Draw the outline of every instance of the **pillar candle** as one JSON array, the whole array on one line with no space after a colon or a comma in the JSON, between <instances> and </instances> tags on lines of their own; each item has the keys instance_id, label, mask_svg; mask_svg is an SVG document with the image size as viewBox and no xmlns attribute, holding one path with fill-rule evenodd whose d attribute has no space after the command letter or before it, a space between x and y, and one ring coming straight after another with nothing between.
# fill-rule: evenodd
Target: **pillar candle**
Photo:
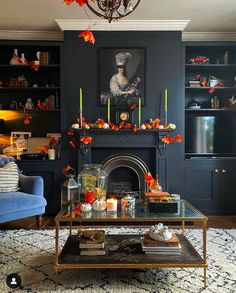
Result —
<instances>
[{"instance_id":1,"label":"pillar candle","mask_svg":"<svg viewBox=\"0 0 236 293\"><path fill-rule=\"evenodd\" d=\"M165 110L167 113L168 109L168 91L166 87L165 91L164 100L164 104Z\"/></svg>"},{"instance_id":2,"label":"pillar candle","mask_svg":"<svg viewBox=\"0 0 236 293\"><path fill-rule=\"evenodd\" d=\"M107 199L107 212L116 212L117 210L117 199L111 198L109 199Z\"/></svg>"},{"instance_id":3,"label":"pillar candle","mask_svg":"<svg viewBox=\"0 0 236 293\"><path fill-rule=\"evenodd\" d=\"M107 111L107 120L109 125L110 121L110 98L108 98L107 103L107 108L108 106Z\"/></svg>"},{"instance_id":4,"label":"pillar candle","mask_svg":"<svg viewBox=\"0 0 236 293\"><path fill-rule=\"evenodd\" d=\"M141 98L139 98L138 103L138 124L140 128L141 125Z\"/></svg>"},{"instance_id":5,"label":"pillar candle","mask_svg":"<svg viewBox=\"0 0 236 293\"><path fill-rule=\"evenodd\" d=\"M82 99L83 101L82 93L82 89L80 86L80 109L82 112L83 106L83 102Z\"/></svg>"}]
</instances>

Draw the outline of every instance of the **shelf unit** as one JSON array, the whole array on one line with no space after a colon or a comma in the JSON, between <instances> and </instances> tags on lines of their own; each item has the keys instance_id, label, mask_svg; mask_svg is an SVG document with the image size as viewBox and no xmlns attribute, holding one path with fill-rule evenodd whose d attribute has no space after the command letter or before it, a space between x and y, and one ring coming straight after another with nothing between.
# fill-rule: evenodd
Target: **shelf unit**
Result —
<instances>
[{"instance_id":1,"label":"shelf unit","mask_svg":"<svg viewBox=\"0 0 236 293\"><path fill-rule=\"evenodd\" d=\"M8 134L12 131L31 131L33 136L45 137L48 132L61 132L60 103L60 92L61 94L60 82L61 78L60 73L60 44L55 42L35 42L19 41L17 42L9 41L4 42L0 42L0 105L1 103L0 118L4 118ZM29 65L13 65L9 64L13 54L15 48L17 48L19 58L23 52L28 63L38 60L36 56L37 52L48 52L48 64L39 65L37 71ZM20 76L24 76L28 83L27 86L9 86L10 79L15 79ZM22 108L25 105L28 98L30 98L34 105L35 109L27 109L25 114ZM47 100L51 101L48 104L48 108L43 110L38 109L38 101L43 102ZM28 113L32 116L30 125L24 125L23 121ZM6 119L9 111L14 111L16 115L14 119ZM13 106L17 103L17 107Z\"/></svg>"}]
</instances>

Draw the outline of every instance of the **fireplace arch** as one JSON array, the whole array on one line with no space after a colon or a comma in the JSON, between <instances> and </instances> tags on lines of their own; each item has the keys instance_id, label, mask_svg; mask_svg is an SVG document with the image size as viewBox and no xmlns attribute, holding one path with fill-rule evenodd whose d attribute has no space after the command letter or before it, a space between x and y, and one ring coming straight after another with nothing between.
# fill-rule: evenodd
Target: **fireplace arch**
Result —
<instances>
[{"instance_id":1,"label":"fireplace arch","mask_svg":"<svg viewBox=\"0 0 236 293\"><path fill-rule=\"evenodd\" d=\"M149 170L146 164L143 160L136 156L131 154L125 154L121 153L123 154L118 154L112 155L106 158L102 163L102 169L108 174L109 178L109 183L111 183L110 180L110 176L113 171L119 168L126 168L132 170L132 172L136 174L138 181L138 190L137 190L141 196L147 191L147 185L145 182L145 178L144 174L149 172Z\"/></svg>"}]
</instances>

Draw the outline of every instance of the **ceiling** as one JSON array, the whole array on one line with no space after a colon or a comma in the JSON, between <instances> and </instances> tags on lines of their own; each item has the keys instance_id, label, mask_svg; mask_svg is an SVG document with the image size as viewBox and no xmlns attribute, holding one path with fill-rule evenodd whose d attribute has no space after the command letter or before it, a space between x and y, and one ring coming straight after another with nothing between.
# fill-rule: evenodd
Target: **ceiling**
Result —
<instances>
[{"instance_id":1,"label":"ceiling","mask_svg":"<svg viewBox=\"0 0 236 293\"><path fill-rule=\"evenodd\" d=\"M232 0L146 0L142 0L135 12L125 19L134 20L191 20L184 32L236 32L236 23L235 19L236 9L236 1ZM54 31L59 29L54 19L87 19L87 17L82 9L76 4L68 6L62 0L11 0L3 2L0 9L0 30L19 30ZM90 17L96 18L94 15Z\"/></svg>"}]
</instances>

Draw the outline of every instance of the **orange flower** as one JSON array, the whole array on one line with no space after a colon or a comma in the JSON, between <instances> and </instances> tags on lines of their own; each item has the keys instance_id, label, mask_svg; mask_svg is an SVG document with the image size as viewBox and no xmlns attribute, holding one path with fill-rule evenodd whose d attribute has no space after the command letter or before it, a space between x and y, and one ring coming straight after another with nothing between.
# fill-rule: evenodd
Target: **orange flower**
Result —
<instances>
[{"instance_id":1,"label":"orange flower","mask_svg":"<svg viewBox=\"0 0 236 293\"><path fill-rule=\"evenodd\" d=\"M97 121L97 124L103 126L104 126L105 122L103 119L99 118Z\"/></svg>"},{"instance_id":2,"label":"orange flower","mask_svg":"<svg viewBox=\"0 0 236 293\"><path fill-rule=\"evenodd\" d=\"M78 35L79 38L84 38L85 43L86 42L89 42L93 44L95 43L95 39L92 32L88 29L86 30L85 30Z\"/></svg>"},{"instance_id":3,"label":"orange flower","mask_svg":"<svg viewBox=\"0 0 236 293\"><path fill-rule=\"evenodd\" d=\"M178 142L182 142L183 138L181 134L178 134L175 139L177 143Z\"/></svg>"},{"instance_id":4,"label":"orange flower","mask_svg":"<svg viewBox=\"0 0 236 293\"><path fill-rule=\"evenodd\" d=\"M92 138L87 136L88 137L85 136L80 139L80 141L85 144L86 144L86 145L91 143L92 142Z\"/></svg>"}]
</instances>

